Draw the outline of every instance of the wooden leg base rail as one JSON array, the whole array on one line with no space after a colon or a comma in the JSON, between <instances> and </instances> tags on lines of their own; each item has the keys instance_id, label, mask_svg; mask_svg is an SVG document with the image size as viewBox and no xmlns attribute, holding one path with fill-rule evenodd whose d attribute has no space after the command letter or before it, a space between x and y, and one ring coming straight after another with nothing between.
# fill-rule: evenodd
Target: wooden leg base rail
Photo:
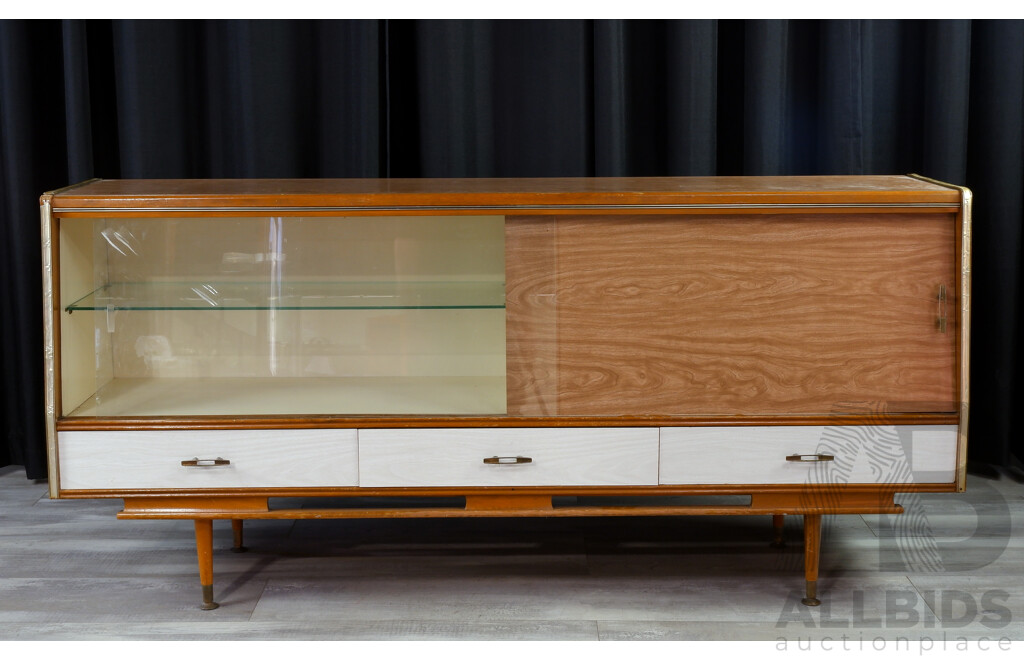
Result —
<instances>
[{"instance_id":1,"label":"wooden leg base rail","mask_svg":"<svg viewBox=\"0 0 1024 660\"><path fill-rule=\"evenodd\" d=\"M233 533L233 544L232 551L237 553L246 552L247 550L243 543L243 527L244 521L240 519L232 519L231 521Z\"/></svg>"},{"instance_id":2,"label":"wooden leg base rail","mask_svg":"<svg viewBox=\"0 0 1024 660\"><path fill-rule=\"evenodd\" d=\"M801 600L801 603L807 606L818 606L822 603L817 597L817 581L808 580L806 583L806 597Z\"/></svg>"},{"instance_id":3,"label":"wooden leg base rail","mask_svg":"<svg viewBox=\"0 0 1024 660\"><path fill-rule=\"evenodd\" d=\"M553 506L551 495L516 495L471 495L466 497L466 507L368 508L292 508L270 509L267 497L224 498L220 497L164 497L126 498L124 508L117 516L122 519L225 519L229 520L260 519L409 518L455 517L578 517L726 515L841 514L902 514L902 506L893 503L891 493L886 497L845 497L831 501L811 499L803 496L753 495L750 504L692 505L675 505Z\"/></svg>"},{"instance_id":4,"label":"wooden leg base rail","mask_svg":"<svg viewBox=\"0 0 1024 660\"><path fill-rule=\"evenodd\" d=\"M195 530L200 579L202 590L202 602L201 609L208 610L216 609L219 605L213 601L213 558L212 535L212 520L195 520Z\"/></svg>"},{"instance_id":5,"label":"wooden leg base rail","mask_svg":"<svg viewBox=\"0 0 1024 660\"><path fill-rule=\"evenodd\" d=\"M230 520L233 533L233 551L243 552L243 521L247 519L410 518L451 517L591 516L682 515L738 515L771 514L774 536L772 547L783 547L784 515L802 515L804 524L804 557L806 596L801 602L807 606L818 606L817 588L823 515L831 513L901 513L903 508L891 502L875 502L873 506L858 498L851 501L838 500L827 507L787 508L781 511L753 497L750 505L634 506L577 506L553 507L551 495L467 495L465 507L373 509L347 508L325 509L269 509L267 498L177 497L128 498L119 518L190 519L194 521L202 598L201 608L207 610L219 607L213 598L213 555L212 528L214 520ZM783 502L791 503L793 498L775 497Z\"/></svg>"},{"instance_id":6,"label":"wooden leg base rail","mask_svg":"<svg viewBox=\"0 0 1024 660\"><path fill-rule=\"evenodd\" d=\"M775 514L772 516L773 528L773 539L770 545L774 548L781 548L785 547L784 536L784 522L785 516L782 514Z\"/></svg>"},{"instance_id":7,"label":"wooden leg base rail","mask_svg":"<svg viewBox=\"0 0 1024 660\"><path fill-rule=\"evenodd\" d=\"M804 544L805 564L806 596L802 601L803 605L814 606L821 605L817 597L816 589L819 567L820 547L822 520L820 514L804 514L804 534L805 540Z\"/></svg>"}]
</instances>

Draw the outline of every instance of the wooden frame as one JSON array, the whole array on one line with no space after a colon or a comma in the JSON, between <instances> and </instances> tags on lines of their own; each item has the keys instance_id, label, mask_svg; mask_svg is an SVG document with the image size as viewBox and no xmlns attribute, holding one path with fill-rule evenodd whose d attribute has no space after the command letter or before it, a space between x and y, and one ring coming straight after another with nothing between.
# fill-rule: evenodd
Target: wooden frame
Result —
<instances>
[{"instance_id":1,"label":"wooden frame","mask_svg":"<svg viewBox=\"0 0 1024 660\"><path fill-rule=\"evenodd\" d=\"M211 521L232 520L236 550L241 546L243 519L298 518L693 515L771 515L777 531L784 515L805 516L806 605L817 605L817 577L822 515L849 513L900 513L892 498L896 492L957 492L965 488L970 320L970 191L920 177L724 177L563 179L102 181L93 180L41 196L46 366L46 406L51 498L124 498L122 518L194 519L204 608L213 609ZM739 216L763 220L841 218L843 227L862 218L878 218L881 224L906 218L933 219L952 218L952 292L956 305L952 357L953 401L949 408L853 411L811 409L786 411L746 410L741 403L713 412L597 414L587 407L568 414L454 415L240 415L97 417L67 417L61 407L60 222L82 218L261 217L272 213L284 217L499 214L514 218L546 217L558 224L585 217L614 218L618 223L662 217L704 218L709 227ZM923 425L958 426L956 478L950 483L661 485L642 486L390 487L172 489L158 488L72 490L60 486L58 432L150 430L290 429L652 427L854 426L863 424L891 426ZM361 497L465 497L464 507L407 508L399 501L391 508L270 509L269 497ZM553 506L553 496L673 497L702 495L748 495L749 505L624 504L620 506Z\"/></svg>"}]
</instances>

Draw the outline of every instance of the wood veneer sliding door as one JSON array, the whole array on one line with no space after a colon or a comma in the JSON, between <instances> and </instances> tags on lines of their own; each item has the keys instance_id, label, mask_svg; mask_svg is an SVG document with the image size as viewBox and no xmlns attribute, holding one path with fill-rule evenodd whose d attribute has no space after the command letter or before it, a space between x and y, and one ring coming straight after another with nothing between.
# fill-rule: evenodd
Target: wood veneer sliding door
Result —
<instances>
[{"instance_id":1,"label":"wood veneer sliding door","mask_svg":"<svg viewBox=\"0 0 1024 660\"><path fill-rule=\"evenodd\" d=\"M956 294L954 215L941 213L892 213L872 215L557 216L509 217L506 224L506 270L508 409L510 415L695 415L822 414L859 408L897 412L952 412L956 410ZM946 303L938 301L940 286L945 289Z\"/></svg>"}]
</instances>

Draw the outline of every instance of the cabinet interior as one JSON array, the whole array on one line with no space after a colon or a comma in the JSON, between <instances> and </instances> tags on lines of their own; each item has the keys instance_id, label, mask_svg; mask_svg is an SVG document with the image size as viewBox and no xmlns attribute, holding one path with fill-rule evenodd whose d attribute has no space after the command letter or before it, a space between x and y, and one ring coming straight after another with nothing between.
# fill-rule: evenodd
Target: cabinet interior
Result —
<instances>
[{"instance_id":1,"label":"cabinet interior","mask_svg":"<svg viewBox=\"0 0 1024 660\"><path fill-rule=\"evenodd\" d=\"M133 416L251 414L505 414L504 220L502 216L334 217L101 218L64 220L60 225L61 275L61 387L65 416Z\"/></svg>"}]
</instances>

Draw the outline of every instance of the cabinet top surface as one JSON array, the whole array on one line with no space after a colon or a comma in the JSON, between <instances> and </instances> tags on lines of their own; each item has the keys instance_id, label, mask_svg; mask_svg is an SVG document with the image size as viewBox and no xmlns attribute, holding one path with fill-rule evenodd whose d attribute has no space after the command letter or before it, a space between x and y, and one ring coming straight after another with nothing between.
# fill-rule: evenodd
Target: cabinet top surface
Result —
<instances>
[{"instance_id":1,"label":"cabinet top surface","mask_svg":"<svg viewBox=\"0 0 1024 660\"><path fill-rule=\"evenodd\" d=\"M548 206L717 205L926 204L959 205L960 193L954 188L907 176L808 176L738 177L540 178L384 179L150 179L94 180L53 193L51 204L54 209L148 208L343 207L358 208L387 207L479 207L504 208Z\"/></svg>"}]
</instances>

